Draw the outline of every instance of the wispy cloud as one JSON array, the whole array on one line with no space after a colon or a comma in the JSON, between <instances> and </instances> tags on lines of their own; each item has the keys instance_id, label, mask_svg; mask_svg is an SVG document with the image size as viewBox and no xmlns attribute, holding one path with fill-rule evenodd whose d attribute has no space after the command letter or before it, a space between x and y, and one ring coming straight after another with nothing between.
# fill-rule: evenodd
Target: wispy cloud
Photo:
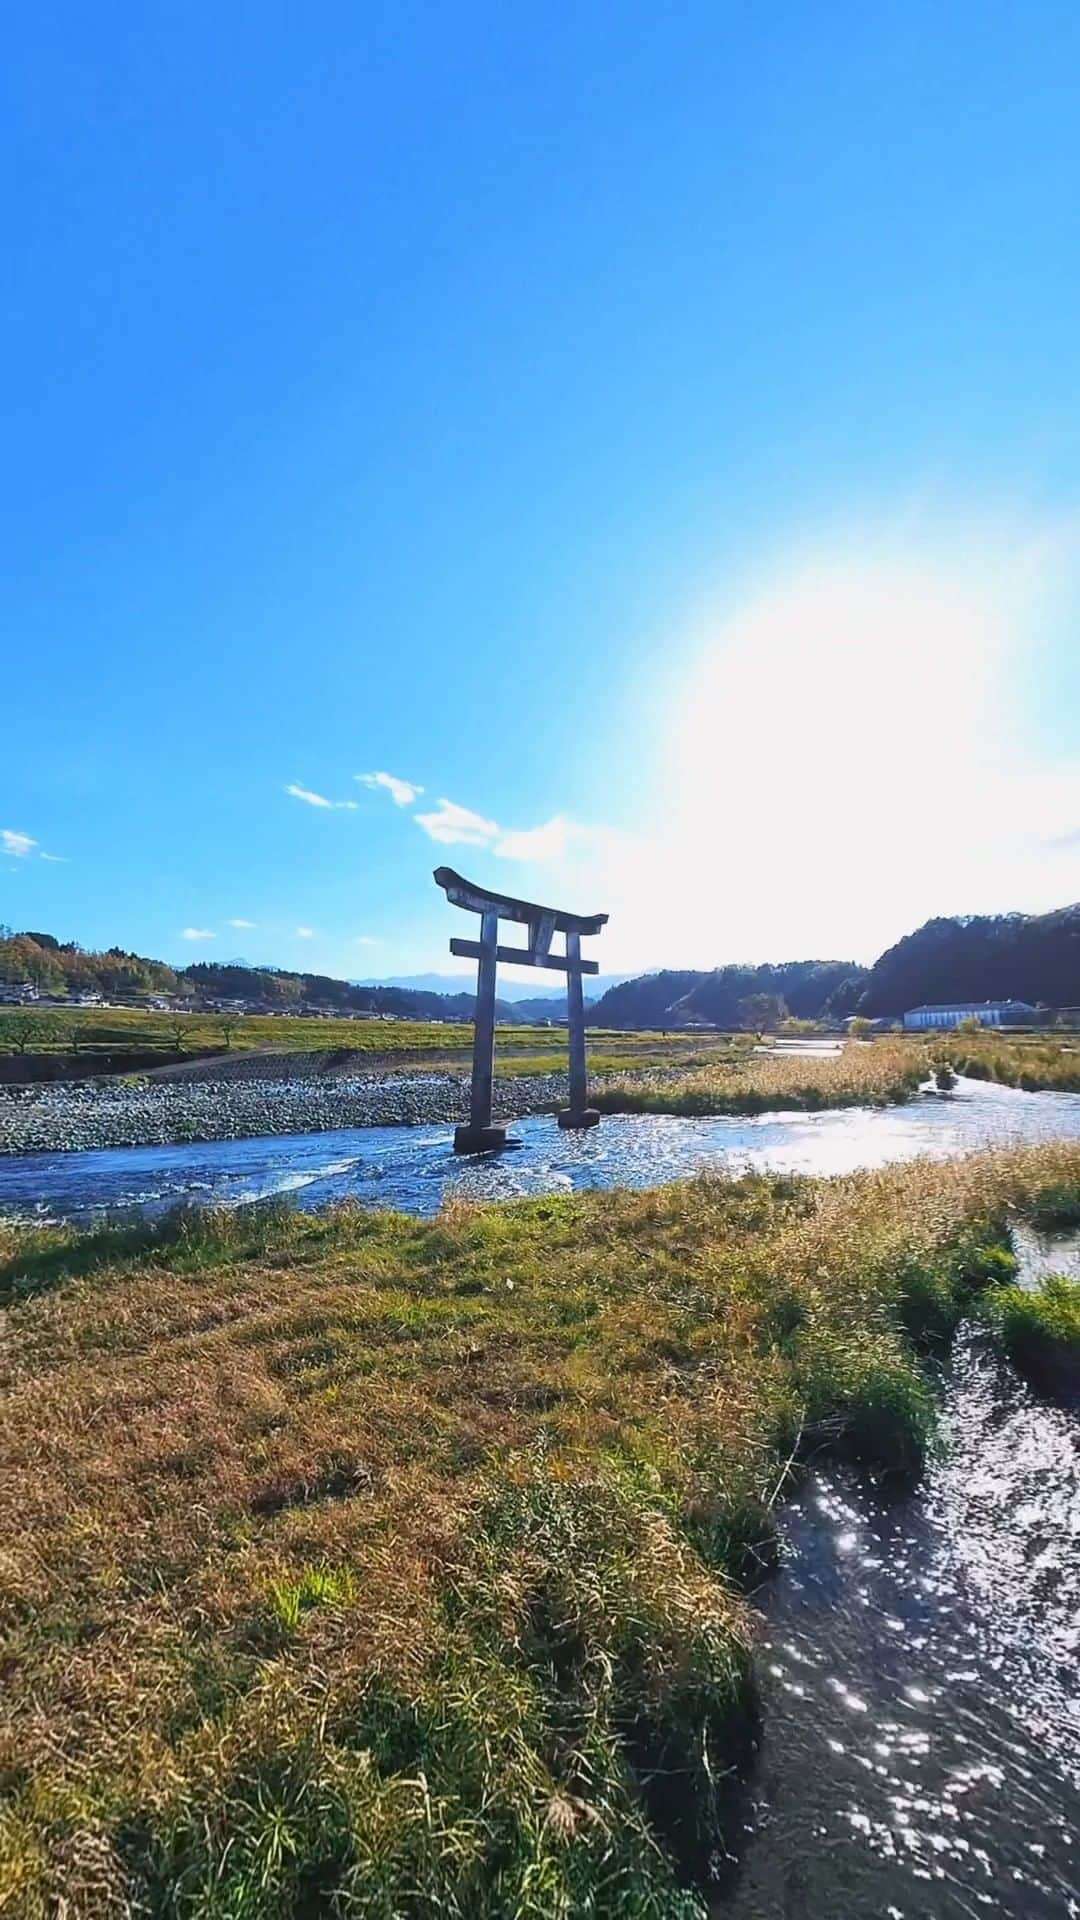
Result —
<instances>
[{"instance_id":1,"label":"wispy cloud","mask_svg":"<svg viewBox=\"0 0 1080 1920\"><path fill-rule=\"evenodd\" d=\"M384 771L377 771L354 776L359 783L371 789L383 789L389 792L397 806L402 807L410 805L424 793L425 789L416 783L405 780Z\"/></svg>"},{"instance_id":2,"label":"wispy cloud","mask_svg":"<svg viewBox=\"0 0 1080 1920\"><path fill-rule=\"evenodd\" d=\"M36 839L23 832L6 828L0 830L0 853L20 860L32 857L41 859L47 862L61 864L66 863L65 857L52 854L41 849Z\"/></svg>"},{"instance_id":3,"label":"wispy cloud","mask_svg":"<svg viewBox=\"0 0 1080 1920\"><path fill-rule=\"evenodd\" d=\"M377 937L367 936L356 936L355 944L366 947L372 947L382 945L383 941Z\"/></svg>"},{"instance_id":4,"label":"wispy cloud","mask_svg":"<svg viewBox=\"0 0 1080 1920\"><path fill-rule=\"evenodd\" d=\"M300 801L315 808L329 810L356 810L358 803L352 800L335 801L324 796L297 783L288 783L284 789L287 794Z\"/></svg>"},{"instance_id":5,"label":"wispy cloud","mask_svg":"<svg viewBox=\"0 0 1080 1920\"><path fill-rule=\"evenodd\" d=\"M296 937L307 940L315 937L315 930L309 926L299 925L295 929L295 933Z\"/></svg>"},{"instance_id":6,"label":"wispy cloud","mask_svg":"<svg viewBox=\"0 0 1080 1920\"><path fill-rule=\"evenodd\" d=\"M594 830L577 824L561 814L530 828L511 829L442 797L435 811L414 815L417 822L430 837L441 844L485 847L498 858L529 863L546 863L561 860L571 848L594 839Z\"/></svg>"},{"instance_id":7,"label":"wispy cloud","mask_svg":"<svg viewBox=\"0 0 1080 1920\"><path fill-rule=\"evenodd\" d=\"M195 942L211 940L216 938L214 931L209 929L194 927L188 927L182 930L181 937L186 940Z\"/></svg>"},{"instance_id":8,"label":"wispy cloud","mask_svg":"<svg viewBox=\"0 0 1080 1920\"><path fill-rule=\"evenodd\" d=\"M415 815L416 823L437 843L449 845L459 844L481 846L489 845L500 836L501 830L496 823L445 798L440 798L434 811Z\"/></svg>"},{"instance_id":9,"label":"wispy cloud","mask_svg":"<svg viewBox=\"0 0 1080 1920\"><path fill-rule=\"evenodd\" d=\"M235 917L227 920L226 924L232 928L240 930L253 930L257 924L247 919L239 917Z\"/></svg>"},{"instance_id":10,"label":"wispy cloud","mask_svg":"<svg viewBox=\"0 0 1080 1920\"><path fill-rule=\"evenodd\" d=\"M495 842L494 851L497 856L511 860L545 862L559 859L564 856L573 837L581 831L563 816L556 816L549 821L530 829L507 831Z\"/></svg>"}]
</instances>

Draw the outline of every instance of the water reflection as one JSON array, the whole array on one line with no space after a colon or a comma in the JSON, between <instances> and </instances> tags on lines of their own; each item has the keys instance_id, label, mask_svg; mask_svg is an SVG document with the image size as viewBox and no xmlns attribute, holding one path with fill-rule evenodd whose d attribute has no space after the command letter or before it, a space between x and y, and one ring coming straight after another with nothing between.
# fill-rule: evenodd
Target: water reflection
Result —
<instances>
[{"instance_id":1,"label":"water reflection","mask_svg":"<svg viewBox=\"0 0 1080 1920\"><path fill-rule=\"evenodd\" d=\"M745 1852L735 1891L716 1908L732 1920L843 1916L1079 1915L1080 1699L1080 1429L1074 1416L1034 1396L980 1334L970 1328L959 1340L944 1402L946 1450L915 1495L888 1501L844 1469L812 1475L786 1516L787 1557L781 1575L763 1592L766 1717L761 1763L748 1796ZM1029 1284L1047 1269L1080 1271L1080 1241L1052 1243L1027 1234L1020 1247Z\"/></svg>"}]
</instances>

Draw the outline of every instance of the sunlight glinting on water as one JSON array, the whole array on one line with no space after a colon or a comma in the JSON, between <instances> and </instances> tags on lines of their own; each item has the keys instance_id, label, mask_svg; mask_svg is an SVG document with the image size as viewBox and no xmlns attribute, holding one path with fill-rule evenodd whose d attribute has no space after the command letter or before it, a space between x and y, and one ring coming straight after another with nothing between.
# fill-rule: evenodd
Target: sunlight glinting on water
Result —
<instances>
[{"instance_id":1,"label":"sunlight glinting on water","mask_svg":"<svg viewBox=\"0 0 1080 1920\"><path fill-rule=\"evenodd\" d=\"M500 1156L455 1158L450 1127L375 1127L184 1145L25 1155L0 1161L0 1214L84 1217L94 1212L137 1209L159 1212L177 1204L241 1205L282 1195L305 1207L321 1207L345 1198L432 1215L446 1199L505 1200L534 1193L659 1184L706 1170L729 1173L755 1168L820 1175L837 1174L929 1153L939 1156L979 1147L1080 1134L1080 1095L1027 1094L978 1082L962 1082L950 1096L927 1095L899 1107L765 1114L756 1118L613 1115L587 1134L561 1132L552 1116L532 1116L513 1124L514 1149Z\"/></svg>"},{"instance_id":2,"label":"sunlight glinting on water","mask_svg":"<svg viewBox=\"0 0 1080 1920\"><path fill-rule=\"evenodd\" d=\"M807 1920L842 1912L846 1920L947 1920L969 1914L1074 1920L1080 1909L1080 1432L1075 1413L1040 1400L972 1327L959 1336L944 1399L944 1448L917 1490L891 1496L835 1465L813 1473L786 1512L784 1570L758 1596L764 1615L765 1733L760 1765L746 1795L743 1858L732 1890L715 1908L731 1920ZM1023 1280L1036 1286L1047 1271L1080 1270L1080 1236L1065 1242L1019 1234Z\"/></svg>"}]
</instances>

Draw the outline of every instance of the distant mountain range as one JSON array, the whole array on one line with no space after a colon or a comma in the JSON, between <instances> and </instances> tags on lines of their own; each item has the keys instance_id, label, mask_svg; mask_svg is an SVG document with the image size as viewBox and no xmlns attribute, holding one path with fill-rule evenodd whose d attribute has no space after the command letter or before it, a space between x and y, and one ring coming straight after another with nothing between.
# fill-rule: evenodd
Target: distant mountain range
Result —
<instances>
[{"instance_id":1,"label":"distant mountain range","mask_svg":"<svg viewBox=\"0 0 1080 1920\"><path fill-rule=\"evenodd\" d=\"M704 1025L728 1028L773 1026L788 1015L800 1018L840 1017L853 1011L869 972L852 961L810 961L752 965L729 965L713 970L667 970L625 982L607 991L591 1009L589 1020L597 1026L666 1028Z\"/></svg>"},{"instance_id":2,"label":"distant mountain range","mask_svg":"<svg viewBox=\"0 0 1080 1920\"><path fill-rule=\"evenodd\" d=\"M356 979L349 983L358 987L391 988L455 995L472 991L473 975L448 975L431 972L418 974ZM556 980L548 980L538 969L534 983L508 980L500 972L498 988L500 998L509 1002L560 1000L565 999L565 985ZM634 977L628 974L602 974L586 981L588 998L595 999L611 988Z\"/></svg>"}]
</instances>

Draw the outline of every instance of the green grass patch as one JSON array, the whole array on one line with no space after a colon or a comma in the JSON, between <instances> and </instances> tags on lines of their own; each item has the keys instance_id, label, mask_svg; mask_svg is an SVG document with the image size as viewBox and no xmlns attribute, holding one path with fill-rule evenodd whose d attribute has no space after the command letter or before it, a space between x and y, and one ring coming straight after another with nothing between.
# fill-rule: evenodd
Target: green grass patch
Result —
<instances>
[{"instance_id":1,"label":"green grass patch","mask_svg":"<svg viewBox=\"0 0 1080 1920\"><path fill-rule=\"evenodd\" d=\"M986 1315L1013 1363L1035 1384L1072 1395L1080 1394L1080 1280L1066 1276L1050 1276L1036 1292L1019 1287L997 1288L986 1300Z\"/></svg>"}]
</instances>

